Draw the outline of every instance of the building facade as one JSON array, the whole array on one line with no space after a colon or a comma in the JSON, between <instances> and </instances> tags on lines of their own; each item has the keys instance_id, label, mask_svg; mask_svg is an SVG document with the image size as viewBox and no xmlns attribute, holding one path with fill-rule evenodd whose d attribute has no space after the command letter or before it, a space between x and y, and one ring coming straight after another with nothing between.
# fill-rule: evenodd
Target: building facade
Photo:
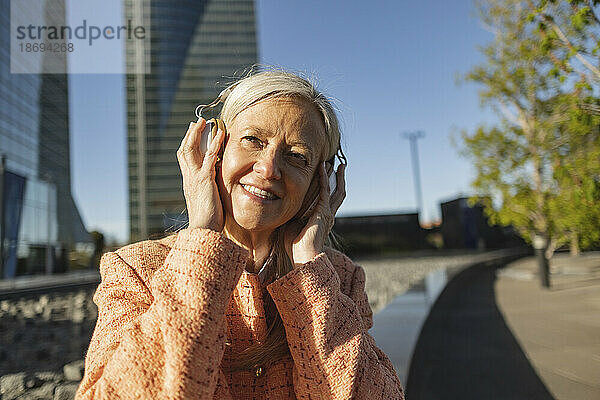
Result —
<instances>
[{"instance_id":1,"label":"building facade","mask_svg":"<svg viewBox=\"0 0 600 400\"><path fill-rule=\"evenodd\" d=\"M442 218L442 223L441 230L445 249L475 249L479 250L517 247L524 246L525 242L519 237L514 229L510 226L490 225L488 218L485 214L483 204L478 204L470 205L467 197L461 197L440 203Z\"/></svg>"},{"instance_id":2,"label":"building facade","mask_svg":"<svg viewBox=\"0 0 600 400\"><path fill-rule=\"evenodd\" d=\"M71 195L67 60L64 55L64 74L12 74L10 68L10 0L0 0L0 154L2 161L0 165L0 280L26 274L61 272L68 270L68 252L78 244L92 242ZM54 17L58 14L65 16L64 1L60 10L53 1L52 13Z\"/></svg>"},{"instance_id":3,"label":"building facade","mask_svg":"<svg viewBox=\"0 0 600 400\"><path fill-rule=\"evenodd\" d=\"M423 249L426 245L425 240L426 231L419 225L419 213L398 213L394 214L368 215L336 217L333 231L341 237L341 243L344 248L345 253L353 257L368 255L374 255L393 254L399 252Z\"/></svg>"},{"instance_id":4,"label":"building facade","mask_svg":"<svg viewBox=\"0 0 600 400\"><path fill-rule=\"evenodd\" d=\"M182 187L182 179L176 153L191 121L195 121L194 111L197 105L210 103L234 76L240 76L248 67L257 62L257 50L254 0L199 0L194 2L177 0L125 0L125 17L150 30L150 41L129 42L126 50L127 72L127 111L130 227L130 242L161 236L187 221L186 207ZM138 73L141 65L150 63L150 72Z\"/></svg>"}]
</instances>

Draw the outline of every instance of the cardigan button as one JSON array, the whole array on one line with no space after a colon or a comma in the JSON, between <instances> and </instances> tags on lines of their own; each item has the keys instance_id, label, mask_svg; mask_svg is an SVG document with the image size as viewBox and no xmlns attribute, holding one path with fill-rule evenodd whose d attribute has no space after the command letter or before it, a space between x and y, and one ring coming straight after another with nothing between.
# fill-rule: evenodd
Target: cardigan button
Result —
<instances>
[{"instance_id":1,"label":"cardigan button","mask_svg":"<svg viewBox=\"0 0 600 400\"><path fill-rule=\"evenodd\" d=\"M263 370L262 366L260 366L256 368L255 373L256 377L260 377L262 375L263 371Z\"/></svg>"}]
</instances>

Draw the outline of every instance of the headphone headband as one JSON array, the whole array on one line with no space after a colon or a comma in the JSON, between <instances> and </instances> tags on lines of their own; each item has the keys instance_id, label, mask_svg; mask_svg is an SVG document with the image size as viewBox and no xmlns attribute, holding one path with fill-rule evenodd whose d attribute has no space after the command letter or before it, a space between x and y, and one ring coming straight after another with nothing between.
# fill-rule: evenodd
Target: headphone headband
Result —
<instances>
[{"instance_id":1,"label":"headphone headband","mask_svg":"<svg viewBox=\"0 0 600 400\"><path fill-rule=\"evenodd\" d=\"M240 81L239 81L230 85L226 88L220 92L216 99L212 102L208 104L204 105L198 105L195 110L195 114L197 118L200 118L204 108L211 108L216 106L220 103L225 101L234 88L237 86Z\"/></svg>"}]
</instances>

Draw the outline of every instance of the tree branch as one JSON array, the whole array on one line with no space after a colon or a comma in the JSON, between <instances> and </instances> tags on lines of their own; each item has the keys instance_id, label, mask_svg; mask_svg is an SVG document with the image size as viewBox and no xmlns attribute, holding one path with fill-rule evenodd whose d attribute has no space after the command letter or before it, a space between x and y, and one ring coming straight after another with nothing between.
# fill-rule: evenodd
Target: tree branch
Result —
<instances>
[{"instance_id":1,"label":"tree branch","mask_svg":"<svg viewBox=\"0 0 600 400\"><path fill-rule=\"evenodd\" d=\"M556 23L548 15L544 14L540 14L545 23L549 24L562 42L570 51L574 52L575 57L587 68L596 76L596 79L600 80L600 70L593 65L575 48L571 42Z\"/></svg>"},{"instance_id":2,"label":"tree branch","mask_svg":"<svg viewBox=\"0 0 600 400\"><path fill-rule=\"evenodd\" d=\"M595 12L594 7L591 2L590 0L584 0L585 4L589 7L592 17L596 23L596 24L600 25L600 21L598 17Z\"/></svg>"},{"instance_id":3,"label":"tree branch","mask_svg":"<svg viewBox=\"0 0 600 400\"><path fill-rule=\"evenodd\" d=\"M600 115L600 106L590 103L579 103L578 105L582 110L590 113L596 115Z\"/></svg>"},{"instance_id":4,"label":"tree branch","mask_svg":"<svg viewBox=\"0 0 600 400\"><path fill-rule=\"evenodd\" d=\"M516 115L510 111L509 107L508 107L504 101L501 100L499 101L500 105L500 109L502 113L508 120L516 125L519 125L519 121Z\"/></svg>"}]
</instances>

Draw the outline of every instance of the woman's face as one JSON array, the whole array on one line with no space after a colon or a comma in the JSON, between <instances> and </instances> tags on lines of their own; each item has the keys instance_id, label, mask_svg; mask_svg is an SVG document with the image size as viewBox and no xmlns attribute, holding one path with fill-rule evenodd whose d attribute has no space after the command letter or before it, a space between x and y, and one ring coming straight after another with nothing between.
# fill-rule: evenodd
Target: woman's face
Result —
<instances>
[{"instance_id":1,"label":"woman's face","mask_svg":"<svg viewBox=\"0 0 600 400\"><path fill-rule=\"evenodd\" d=\"M249 231L272 231L294 217L299 210L326 147L325 130L321 117L316 108L305 100L285 97L262 100L244 110L227 126L228 140L224 150L218 181L220 193L225 209L226 219L233 218L238 225Z\"/></svg>"}]
</instances>

